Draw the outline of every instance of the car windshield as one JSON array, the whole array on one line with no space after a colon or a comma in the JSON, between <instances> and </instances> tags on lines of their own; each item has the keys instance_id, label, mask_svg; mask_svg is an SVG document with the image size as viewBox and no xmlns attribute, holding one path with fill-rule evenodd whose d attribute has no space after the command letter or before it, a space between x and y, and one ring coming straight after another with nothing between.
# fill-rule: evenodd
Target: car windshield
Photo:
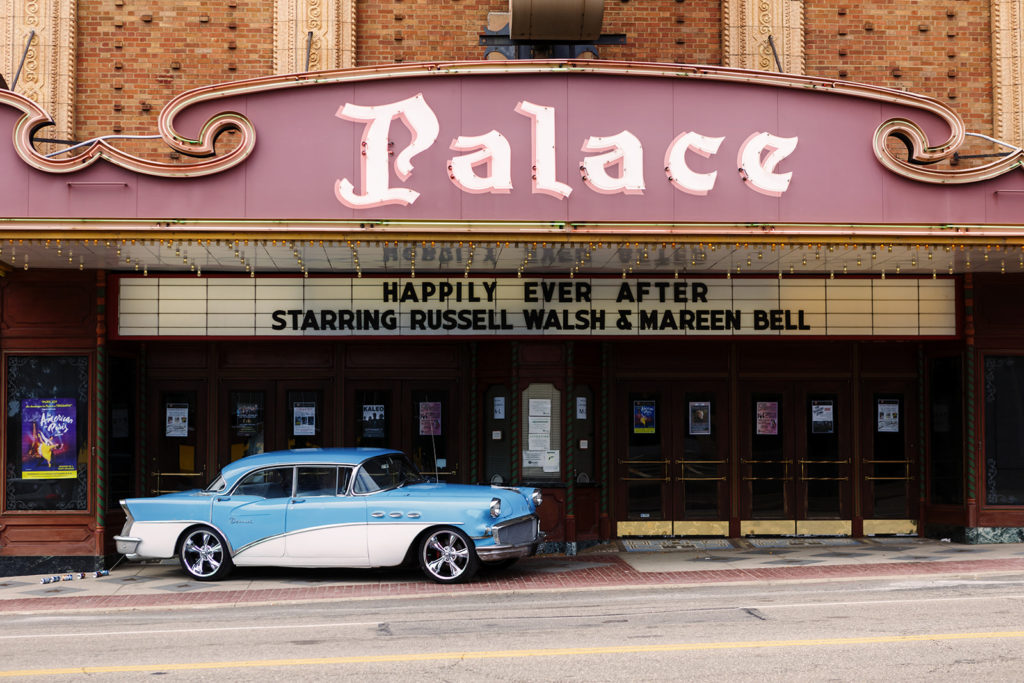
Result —
<instances>
[{"instance_id":1,"label":"car windshield","mask_svg":"<svg viewBox=\"0 0 1024 683\"><path fill-rule=\"evenodd\" d=\"M392 454L378 456L367 460L358 471L354 485L354 493L366 493L400 487L409 484L422 483L427 481L404 455Z\"/></svg>"}]
</instances>

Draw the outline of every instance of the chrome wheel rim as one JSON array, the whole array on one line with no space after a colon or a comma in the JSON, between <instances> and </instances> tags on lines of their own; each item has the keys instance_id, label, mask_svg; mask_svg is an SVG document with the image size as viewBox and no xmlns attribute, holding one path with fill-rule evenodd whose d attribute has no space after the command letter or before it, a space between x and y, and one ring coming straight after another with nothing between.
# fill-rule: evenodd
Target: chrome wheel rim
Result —
<instances>
[{"instance_id":1,"label":"chrome wheel rim","mask_svg":"<svg viewBox=\"0 0 1024 683\"><path fill-rule=\"evenodd\" d=\"M470 561L470 550L466 542L459 534L448 531L442 531L432 535L424 545L424 563L428 571L434 576L443 580L450 580L458 578L466 571Z\"/></svg>"},{"instance_id":2,"label":"chrome wheel rim","mask_svg":"<svg viewBox=\"0 0 1024 683\"><path fill-rule=\"evenodd\" d=\"M223 563L224 557L224 549L218 538L209 531L197 531L190 534L185 540L182 546L181 553L182 558L190 573L197 577L210 577L218 571Z\"/></svg>"}]
</instances>

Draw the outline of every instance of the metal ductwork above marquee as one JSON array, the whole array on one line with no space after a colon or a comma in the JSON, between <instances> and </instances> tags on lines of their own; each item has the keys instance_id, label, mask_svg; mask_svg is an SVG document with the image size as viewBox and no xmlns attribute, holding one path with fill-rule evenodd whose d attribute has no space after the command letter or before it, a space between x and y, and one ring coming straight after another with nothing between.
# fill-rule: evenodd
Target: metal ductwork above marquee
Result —
<instances>
[{"instance_id":1,"label":"metal ductwork above marquee","mask_svg":"<svg viewBox=\"0 0 1024 683\"><path fill-rule=\"evenodd\" d=\"M510 20L509 25L510 37L515 40L550 41L585 41L596 40L601 34L604 4L602 0L509 0Z\"/></svg>"}]
</instances>

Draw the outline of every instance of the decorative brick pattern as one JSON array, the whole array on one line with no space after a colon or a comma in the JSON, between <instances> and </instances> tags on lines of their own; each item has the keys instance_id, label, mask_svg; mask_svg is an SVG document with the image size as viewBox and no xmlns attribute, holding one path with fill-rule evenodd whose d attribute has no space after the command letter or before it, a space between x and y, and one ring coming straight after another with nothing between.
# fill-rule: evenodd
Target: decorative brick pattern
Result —
<instances>
[{"instance_id":1,"label":"decorative brick pattern","mask_svg":"<svg viewBox=\"0 0 1024 683\"><path fill-rule=\"evenodd\" d=\"M9 40L0 48L0 68L9 82L14 77L29 30L37 31L17 89L53 112L58 125L43 135L80 140L108 134L153 135L157 113L172 96L198 86L305 69L308 44L310 70L404 62L483 59L488 16L508 12L507 0L171 0L155 3L145 0L0 0L0 24ZM1019 143L1024 137L1024 53L1021 27L1024 0L881 0L865 4L788 0L606 0L602 33L624 35L623 43L598 46L601 59L721 65L770 70L778 68L767 37L772 36L784 71L892 87L928 95L949 104L966 120L968 130ZM166 161L169 152L147 141L124 141L121 147L134 153L151 152ZM963 151L994 151L988 143L973 141Z\"/></svg>"}]
</instances>

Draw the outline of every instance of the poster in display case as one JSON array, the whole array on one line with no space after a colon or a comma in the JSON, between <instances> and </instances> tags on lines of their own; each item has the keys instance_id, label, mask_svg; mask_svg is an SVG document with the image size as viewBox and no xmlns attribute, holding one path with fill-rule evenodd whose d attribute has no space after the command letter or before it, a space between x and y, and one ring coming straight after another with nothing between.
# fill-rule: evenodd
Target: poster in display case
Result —
<instances>
[{"instance_id":1,"label":"poster in display case","mask_svg":"<svg viewBox=\"0 0 1024 683\"><path fill-rule=\"evenodd\" d=\"M656 433L656 402L653 400L637 400L633 402L633 434L652 434Z\"/></svg>"},{"instance_id":2,"label":"poster in display case","mask_svg":"<svg viewBox=\"0 0 1024 683\"><path fill-rule=\"evenodd\" d=\"M696 402L689 402L689 434L694 436L699 435L711 435L710 405L710 401L698 401Z\"/></svg>"},{"instance_id":3,"label":"poster in display case","mask_svg":"<svg viewBox=\"0 0 1024 683\"><path fill-rule=\"evenodd\" d=\"M772 401L758 401L756 404L756 434L759 436L778 436L778 402Z\"/></svg>"},{"instance_id":4,"label":"poster in display case","mask_svg":"<svg viewBox=\"0 0 1024 683\"><path fill-rule=\"evenodd\" d=\"M834 433L834 423L833 400L811 400L811 432L814 434L830 434Z\"/></svg>"}]
</instances>

